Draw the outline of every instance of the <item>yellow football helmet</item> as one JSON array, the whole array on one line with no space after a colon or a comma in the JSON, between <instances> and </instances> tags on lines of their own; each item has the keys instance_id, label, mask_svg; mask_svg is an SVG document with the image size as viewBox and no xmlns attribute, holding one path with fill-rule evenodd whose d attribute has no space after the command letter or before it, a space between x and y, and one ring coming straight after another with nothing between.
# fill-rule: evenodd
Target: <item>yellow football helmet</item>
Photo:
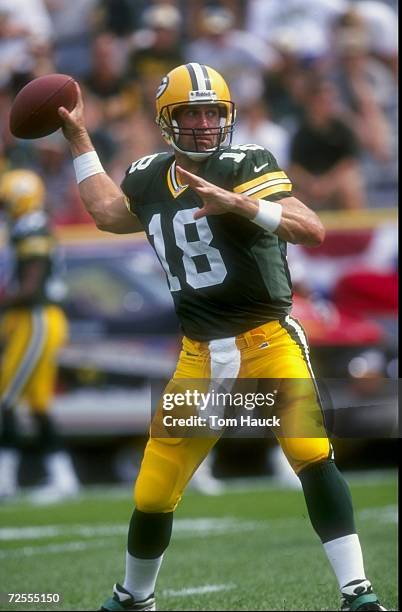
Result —
<instances>
[{"instance_id":1,"label":"yellow football helmet","mask_svg":"<svg viewBox=\"0 0 402 612\"><path fill-rule=\"evenodd\" d=\"M3 174L0 179L0 201L7 213L12 219L16 219L26 214L34 211L43 209L45 200L45 187L43 182L39 176L34 172L26 169L9 170Z\"/></svg>"},{"instance_id":2,"label":"yellow football helmet","mask_svg":"<svg viewBox=\"0 0 402 612\"><path fill-rule=\"evenodd\" d=\"M195 160L207 157L216 151L230 146L235 122L235 106L232 101L228 86L222 76L216 71L208 66L196 63L189 63L177 67L164 76L156 94L156 123L160 126L164 139L177 150ZM198 150L196 136L205 131L206 128L180 128L175 117L175 112L179 106L200 105L200 104L218 106L220 115L220 125L216 128L217 144L212 148L202 152ZM182 149L179 145L180 135L192 135L194 140L194 148L190 150Z\"/></svg>"}]
</instances>

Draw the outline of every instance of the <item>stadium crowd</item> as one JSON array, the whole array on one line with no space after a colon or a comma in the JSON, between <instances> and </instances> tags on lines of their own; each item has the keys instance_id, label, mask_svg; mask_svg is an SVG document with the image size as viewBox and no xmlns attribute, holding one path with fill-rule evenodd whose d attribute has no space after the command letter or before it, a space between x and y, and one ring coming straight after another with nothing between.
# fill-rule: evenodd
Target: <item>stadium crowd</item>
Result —
<instances>
[{"instance_id":1,"label":"stadium crowd","mask_svg":"<svg viewBox=\"0 0 402 612\"><path fill-rule=\"evenodd\" d=\"M22 86L35 77L54 72L71 74L81 83L86 102L87 121L92 139L107 171L118 183L132 160L164 148L154 119L154 95L162 76L178 64L193 61L211 65L227 79L238 109L238 122L234 143L257 142L271 150L297 186L301 196L315 211L396 206L397 15L396 2L381 0L232 0L217 2L203 0L137 1L122 0L0 0L0 170L15 167L26 167L37 171L44 180L48 194L48 208L56 225L92 222L80 203L69 151L60 132L39 140L17 140L8 130L8 113L13 99Z\"/></svg>"}]
</instances>

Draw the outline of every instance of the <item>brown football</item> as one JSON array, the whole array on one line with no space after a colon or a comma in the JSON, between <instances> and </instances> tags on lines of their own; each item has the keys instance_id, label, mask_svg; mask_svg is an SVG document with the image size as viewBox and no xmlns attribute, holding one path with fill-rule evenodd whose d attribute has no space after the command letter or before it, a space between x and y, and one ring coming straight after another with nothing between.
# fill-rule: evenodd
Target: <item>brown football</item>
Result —
<instances>
[{"instance_id":1,"label":"brown football","mask_svg":"<svg viewBox=\"0 0 402 612\"><path fill-rule=\"evenodd\" d=\"M11 133L18 138L27 139L34 139L49 135L61 127L62 121L57 112L59 107L63 106L70 111L75 107L77 100L77 94L73 77L63 74L47 74L31 81L21 89L15 98L11 107L9 122Z\"/></svg>"}]
</instances>

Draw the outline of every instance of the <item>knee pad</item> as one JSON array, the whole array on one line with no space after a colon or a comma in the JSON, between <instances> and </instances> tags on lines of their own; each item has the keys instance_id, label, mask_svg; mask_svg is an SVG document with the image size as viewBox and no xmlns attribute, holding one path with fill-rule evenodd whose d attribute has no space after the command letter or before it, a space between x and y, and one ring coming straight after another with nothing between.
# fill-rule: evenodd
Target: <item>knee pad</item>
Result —
<instances>
[{"instance_id":1,"label":"knee pad","mask_svg":"<svg viewBox=\"0 0 402 612\"><path fill-rule=\"evenodd\" d=\"M183 488L180 484L181 467L178 462L166 457L162 457L149 449L145 454L143 463L135 485L134 494L134 500L136 508L142 512L147 513L159 513L172 512L176 507L181 497Z\"/></svg>"},{"instance_id":2,"label":"knee pad","mask_svg":"<svg viewBox=\"0 0 402 612\"><path fill-rule=\"evenodd\" d=\"M288 438L280 440L280 442L283 450L291 466L297 475L303 470L309 466L330 459L332 454L332 448L328 439L326 438Z\"/></svg>"}]
</instances>

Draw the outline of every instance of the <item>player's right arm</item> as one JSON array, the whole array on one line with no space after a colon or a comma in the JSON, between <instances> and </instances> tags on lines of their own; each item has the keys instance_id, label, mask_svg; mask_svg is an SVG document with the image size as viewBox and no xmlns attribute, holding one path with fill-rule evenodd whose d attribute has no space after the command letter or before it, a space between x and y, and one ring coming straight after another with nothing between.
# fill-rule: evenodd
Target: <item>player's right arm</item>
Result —
<instances>
[{"instance_id":1,"label":"player's right arm","mask_svg":"<svg viewBox=\"0 0 402 612\"><path fill-rule=\"evenodd\" d=\"M79 183L79 191L81 199L87 211L93 218L98 228L104 231L121 234L143 231L142 225L137 217L128 209L126 197L121 190L104 171L86 178ZM90 138L84 122L84 108L82 96L77 83L77 103L74 109L70 112L63 107L59 107L59 114L63 120L63 134L69 143L72 155L74 159L81 155L95 150Z\"/></svg>"}]
</instances>

